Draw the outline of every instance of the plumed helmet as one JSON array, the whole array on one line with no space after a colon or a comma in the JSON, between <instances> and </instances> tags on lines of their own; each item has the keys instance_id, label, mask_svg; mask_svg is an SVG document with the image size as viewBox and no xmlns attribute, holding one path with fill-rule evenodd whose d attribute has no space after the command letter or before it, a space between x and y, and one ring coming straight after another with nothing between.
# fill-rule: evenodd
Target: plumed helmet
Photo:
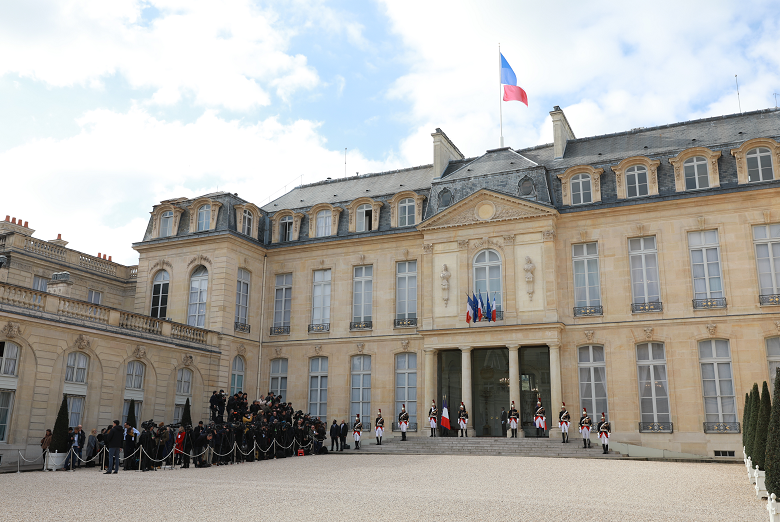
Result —
<instances>
[{"instance_id":1,"label":"plumed helmet","mask_svg":"<svg viewBox=\"0 0 780 522\"><path fill-rule=\"evenodd\" d=\"M583 407L583 413L587 413L587 409Z\"/></svg>"},{"instance_id":2,"label":"plumed helmet","mask_svg":"<svg viewBox=\"0 0 780 522\"><path fill-rule=\"evenodd\" d=\"M360 416L359 412L357 415L356 413L356 418L359 418Z\"/></svg>"},{"instance_id":3,"label":"plumed helmet","mask_svg":"<svg viewBox=\"0 0 780 522\"><path fill-rule=\"evenodd\" d=\"M602 412L601 417L604 418L605 418L605 414L606 413Z\"/></svg>"},{"instance_id":4,"label":"plumed helmet","mask_svg":"<svg viewBox=\"0 0 780 522\"><path fill-rule=\"evenodd\" d=\"M379 415L381 415L381 409L378 410Z\"/></svg>"},{"instance_id":5,"label":"plumed helmet","mask_svg":"<svg viewBox=\"0 0 780 522\"><path fill-rule=\"evenodd\" d=\"M402 410L405 410L405 404L402 404Z\"/></svg>"}]
</instances>

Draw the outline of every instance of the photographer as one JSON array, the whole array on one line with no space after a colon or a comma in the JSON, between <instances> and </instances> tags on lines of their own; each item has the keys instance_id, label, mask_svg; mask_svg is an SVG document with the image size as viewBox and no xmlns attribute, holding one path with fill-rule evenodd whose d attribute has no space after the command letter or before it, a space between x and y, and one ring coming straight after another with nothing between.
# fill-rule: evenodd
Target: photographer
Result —
<instances>
[{"instance_id":1,"label":"photographer","mask_svg":"<svg viewBox=\"0 0 780 522\"><path fill-rule=\"evenodd\" d=\"M169 439L169 433L163 422L160 422L155 436L156 450L153 457L155 460L154 468L160 468L166 455L166 445Z\"/></svg>"},{"instance_id":2,"label":"photographer","mask_svg":"<svg viewBox=\"0 0 780 522\"><path fill-rule=\"evenodd\" d=\"M213 422L216 422L218 413L220 398L217 391L214 390L212 395L209 400L211 416L210 420Z\"/></svg>"},{"instance_id":3,"label":"photographer","mask_svg":"<svg viewBox=\"0 0 780 522\"><path fill-rule=\"evenodd\" d=\"M151 459L156 455L156 443L152 429L155 421L151 420L141 424L143 431L139 438L139 445L142 449L141 453L140 464L141 471L152 471L154 468L154 464Z\"/></svg>"}]
</instances>

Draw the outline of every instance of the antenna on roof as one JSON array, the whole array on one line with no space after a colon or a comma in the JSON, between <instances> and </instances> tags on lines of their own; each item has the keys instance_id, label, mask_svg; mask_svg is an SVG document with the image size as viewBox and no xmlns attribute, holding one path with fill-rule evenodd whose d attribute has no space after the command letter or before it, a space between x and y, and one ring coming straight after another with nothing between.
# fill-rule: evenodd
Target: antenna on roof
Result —
<instances>
[{"instance_id":1,"label":"antenna on roof","mask_svg":"<svg viewBox=\"0 0 780 522\"><path fill-rule=\"evenodd\" d=\"M738 81L737 74L735 74L735 80L737 91L738 98L739 110L740 114L742 114L741 107L741 103L740 99Z\"/></svg>"},{"instance_id":2,"label":"antenna on roof","mask_svg":"<svg viewBox=\"0 0 780 522\"><path fill-rule=\"evenodd\" d=\"M347 149L345 146L345 179L347 176Z\"/></svg>"},{"instance_id":3,"label":"antenna on roof","mask_svg":"<svg viewBox=\"0 0 780 522\"><path fill-rule=\"evenodd\" d=\"M775 101L776 105L775 107L777 110L778 106L777 101L777 96L780 95L780 93L773 93L774 97L775 97Z\"/></svg>"}]
</instances>

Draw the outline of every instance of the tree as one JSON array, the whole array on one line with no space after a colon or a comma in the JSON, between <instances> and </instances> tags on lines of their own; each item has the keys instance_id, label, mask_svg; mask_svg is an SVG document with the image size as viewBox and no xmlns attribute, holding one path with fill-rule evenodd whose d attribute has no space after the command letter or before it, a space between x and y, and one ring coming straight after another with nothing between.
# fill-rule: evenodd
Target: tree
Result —
<instances>
[{"instance_id":1,"label":"tree","mask_svg":"<svg viewBox=\"0 0 780 522\"><path fill-rule=\"evenodd\" d=\"M765 464L765 456L768 428L771 412L771 401L768 386L764 380L762 389L760 406L758 410L758 417L754 439L753 448L754 456L752 462L754 466L758 466L760 470L764 470Z\"/></svg>"},{"instance_id":2,"label":"tree","mask_svg":"<svg viewBox=\"0 0 780 522\"><path fill-rule=\"evenodd\" d=\"M65 453L68 449L69 441L68 429L69 425L69 418L67 398L64 394L59 411L57 415L52 435L52 439L49 448L51 452Z\"/></svg>"},{"instance_id":3,"label":"tree","mask_svg":"<svg viewBox=\"0 0 780 522\"><path fill-rule=\"evenodd\" d=\"M743 410L742 429L742 434L743 450L747 445L747 426L749 421L750 413L750 396L747 392L745 395L745 405Z\"/></svg>"},{"instance_id":4,"label":"tree","mask_svg":"<svg viewBox=\"0 0 780 522\"><path fill-rule=\"evenodd\" d=\"M192 426L191 412L191 408L189 398L187 398L184 407L181 420L181 424L185 426Z\"/></svg>"},{"instance_id":5,"label":"tree","mask_svg":"<svg viewBox=\"0 0 780 522\"><path fill-rule=\"evenodd\" d=\"M765 480L765 485L769 494L773 493L780 496L780 367L776 371L772 406L772 410L768 430L764 467L766 473Z\"/></svg>"},{"instance_id":6,"label":"tree","mask_svg":"<svg viewBox=\"0 0 780 522\"><path fill-rule=\"evenodd\" d=\"M137 427L137 424L135 412L135 400L131 398L128 409L128 413L126 421L131 427Z\"/></svg>"},{"instance_id":7,"label":"tree","mask_svg":"<svg viewBox=\"0 0 780 522\"><path fill-rule=\"evenodd\" d=\"M755 428L757 421L757 412L760 400L757 383L754 383L750 396L750 416L748 420L746 437L747 441L746 450L747 455L752 459L753 455L753 447Z\"/></svg>"}]
</instances>

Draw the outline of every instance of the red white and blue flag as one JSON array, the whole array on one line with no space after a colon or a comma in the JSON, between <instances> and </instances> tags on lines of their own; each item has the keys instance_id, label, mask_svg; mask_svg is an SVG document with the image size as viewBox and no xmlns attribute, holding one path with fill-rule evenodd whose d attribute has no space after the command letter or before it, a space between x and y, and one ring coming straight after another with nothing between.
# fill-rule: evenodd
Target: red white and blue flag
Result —
<instances>
[{"instance_id":1,"label":"red white and blue flag","mask_svg":"<svg viewBox=\"0 0 780 522\"><path fill-rule=\"evenodd\" d=\"M467 297L466 322L469 323L475 320L475 316L474 307L471 298L466 293Z\"/></svg>"},{"instance_id":2,"label":"red white and blue flag","mask_svg":"<svg viewBox=\"0 0 780 522\"><path fill-rule=\"evenodd\" d=\"M484 304L483 303L481 294L481 290L480 289L477 304L477 321L482 321L483 317Z\"/></svg>"},{"instance_id":3,"label":"red white and blue flag","mask_svg":"<svg viewBox=\"0 0 780 522\"><path fill-rule=\"evenodd\" d=\"M496 321L496 308L495 291L494 294L491 309L492 321Z\"/></svg>"},{"instance_id":4,"label":"red white and blue flag","mask_svg":"<svg viewBox=\"0 0 780 522\"><path fill-rule=\"evenodd\" d=\"M446 396L444 399L442 412L440 424L443 428L451 429L448 410Z\"/></svg>"},{"instance_id":5,"label":"red white and blue flag","mask_svg":"<svg viewBox=\"0 0 780 522\"><path fill-rule=\"evenodd\" d=\"M504 57L500 52L501 68L500 82L504 87L503 101L520 101L524 103L528 106L528 100L526 92L521 87L517 86L517 78L513 70Z\"/></svg>"}]
</instances>

